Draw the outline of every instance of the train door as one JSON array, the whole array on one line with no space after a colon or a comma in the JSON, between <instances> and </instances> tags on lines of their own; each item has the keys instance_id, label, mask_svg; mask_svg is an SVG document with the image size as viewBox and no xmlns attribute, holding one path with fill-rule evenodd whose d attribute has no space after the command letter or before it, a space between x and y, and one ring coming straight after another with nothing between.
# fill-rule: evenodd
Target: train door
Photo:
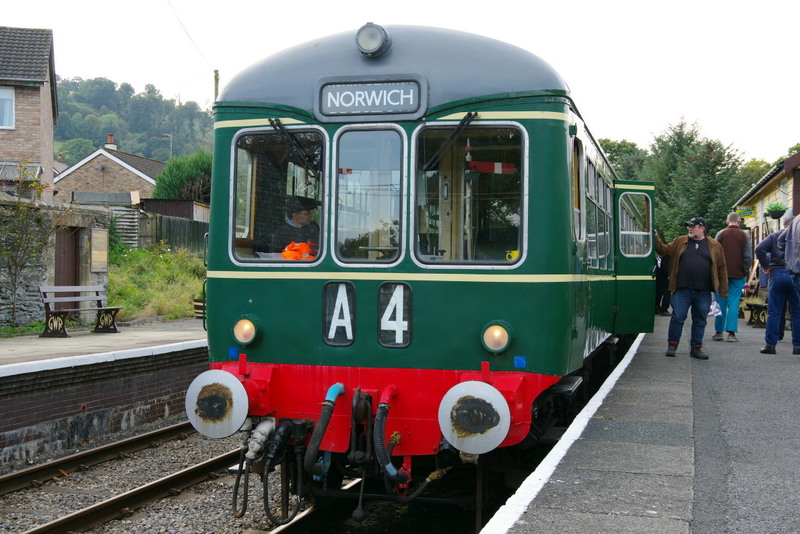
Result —
<instances>
[{"instance_id":1,"label":"train door","mask_svg":"<svg viewBox=\"0 0 800 534\"><path fill-rule=\"evenodd\" d=\"M643 182L617 181L615 185L615 231L617 235L616 268L616 309L614 329L615 334L652 332L653 328L655 301L655 285L653 273L654 260L654 245L652 232L653 198L654 187L652 183ZM642 309L648 310L652 313L641 313Z\"/></svg>"}]
</instances>

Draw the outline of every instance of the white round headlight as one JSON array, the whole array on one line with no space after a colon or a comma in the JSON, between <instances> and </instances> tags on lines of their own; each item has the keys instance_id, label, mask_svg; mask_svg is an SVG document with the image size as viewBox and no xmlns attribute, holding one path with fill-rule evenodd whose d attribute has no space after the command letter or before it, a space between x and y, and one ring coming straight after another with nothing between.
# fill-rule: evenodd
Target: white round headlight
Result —
<instances>
[{"instance_id":1,"label":"white round headlight","mask_svg":"<svg viewBox=\"0 0 800 534\"><path fill-rule=\"evenodd\" d=\"M484 327L481 339L484 348L490 352L497 354L504 352L510 345L512 338L511 329L509 325L501 322L493 322Z\"/></svg>"},{"instance_id":2,"label":"white round headlight","mask_svg":"<svg viewBox=\"0 0 800 534\"><path fill-rule=\"evenodd\" d=\"M234 337L238 343L245 345L250 343L255 339L257 332L255 324L249 319L243 318L236 323L233 329Z\"/></svg>"}]
</instances>

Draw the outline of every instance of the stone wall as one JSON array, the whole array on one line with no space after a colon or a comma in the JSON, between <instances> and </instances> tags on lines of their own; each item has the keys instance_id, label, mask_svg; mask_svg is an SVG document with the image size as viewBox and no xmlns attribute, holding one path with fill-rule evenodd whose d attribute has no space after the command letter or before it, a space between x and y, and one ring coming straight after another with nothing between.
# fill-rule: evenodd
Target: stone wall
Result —
<instances>
[{"instance_id":1,"label":"stone wall","mask_svg":"<svg viewBox=\"0 0 800 534\"><path fill-rule=\"evenodd\" d=\"M54 224L75 229L80 233L79 239L80 285L107 285L108 272L91 272L91 228L109 228L110 214L109 209L97 207L76 208L66 211L62 206L42 204L42 213L46 218L45 225L51 228ZM20 286L17 291L17 325L24 325L44 320L44 310L38 285L55 285L55 250L56 236L54 231L48 229L51 233L48 246L38 257L32 258L22 274ZM7 271L0 263L0 325L10 325L12 316L12 290ZM6 212L6 217L12 217L17 200L12 197L0 194L0 209ZM0 215L0 232L3 232L4 220Z\"/></svg>"}]
</instances>

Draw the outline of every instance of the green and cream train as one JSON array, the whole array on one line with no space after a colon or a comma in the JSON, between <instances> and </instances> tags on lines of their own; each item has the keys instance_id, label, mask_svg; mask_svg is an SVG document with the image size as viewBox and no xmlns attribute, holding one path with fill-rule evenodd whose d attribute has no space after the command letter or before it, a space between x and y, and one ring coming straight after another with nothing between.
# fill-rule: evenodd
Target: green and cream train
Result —
<instances>
[{"instance_id":1,"label":"green and cream train","mask_svg":"<svg viewBox=\"0 0 800 534\"><path fill-rule=\"evenodd\" d=\"M493 465L491 458L534 445L580 392L599 350L653 327L652 184L619 181L586 126L561 76L536 55L502 42L449 29L367 24L358 30L318 39L266 58L232 79L216 102L211 214L206 289L210 370L197 377L187 392L187 413L194 426L206 436L224 437L246 428L250 434L242 453L245 483L250 470L271 471L279 464L288 472L284 491L301 498L324 495L347 475L379 480L394 498L411 499L446 471ZM243 514L242 489L238 483L233 513Z\"/></svg>"}]
</instances>

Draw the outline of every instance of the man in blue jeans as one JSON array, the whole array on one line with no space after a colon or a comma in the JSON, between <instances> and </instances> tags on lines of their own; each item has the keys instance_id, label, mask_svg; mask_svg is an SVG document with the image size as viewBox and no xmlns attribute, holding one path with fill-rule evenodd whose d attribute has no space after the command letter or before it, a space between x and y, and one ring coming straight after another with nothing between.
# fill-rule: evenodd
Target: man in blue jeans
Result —
<instances>
[{"instance_id":1,"label":"man in blue jeans","mask_svg":"<svg viewBox=\"0 0 800 534\"><path fill-rule=\"evenodd\" d=\"M778 248L784 252L784 260L796 292L800 297L800 217L795 216L792 222L778 237ZM796 352L793 351L794 354L800 354L800 351Z\"/></svg>"},{"instance_id":2,"label":"man in blue jeans","mask_svg":"<svg viewBox=\"0 0 800 534\"><path fill-rule=\"evenodd\" d=\"M780 236L790 224L794 217L790 216L784 219L783 223L784 229L769 235L757 245L755 252L763 271L769 275L768 292L768 313L765 332L765 346L759 351L763 354L776 354L775 346L782 337L784 325L783 318L787 302L790 311L793 354L800 355L800 298L794 287L791 276L785 265L784 251L780 249L779 244Z\"/></svg>"},{"instance_id":3,"label":"man in blue jeans","mask_svg":"<svg viewBox=\"0 0 800 534\"><path fill-rule=\"evenodd\" d=\"M708 315L712 301L711 292L718 292L725 298L728 294L728 284L725 257L722 247L717 241L706 235L706 221L701 217L695 217L685 223L687 230L687 235L677 237L667 245L662 242L659 235L655 232L657 253L670 259L669 289L672 293L671 302L672 312L668 333L668 345L666 356L675 357L684 323L691 308L692 322L690 340L690 357L707 361L708 357L703 350L703 339Z\"/></svg>"}]
</instances>

